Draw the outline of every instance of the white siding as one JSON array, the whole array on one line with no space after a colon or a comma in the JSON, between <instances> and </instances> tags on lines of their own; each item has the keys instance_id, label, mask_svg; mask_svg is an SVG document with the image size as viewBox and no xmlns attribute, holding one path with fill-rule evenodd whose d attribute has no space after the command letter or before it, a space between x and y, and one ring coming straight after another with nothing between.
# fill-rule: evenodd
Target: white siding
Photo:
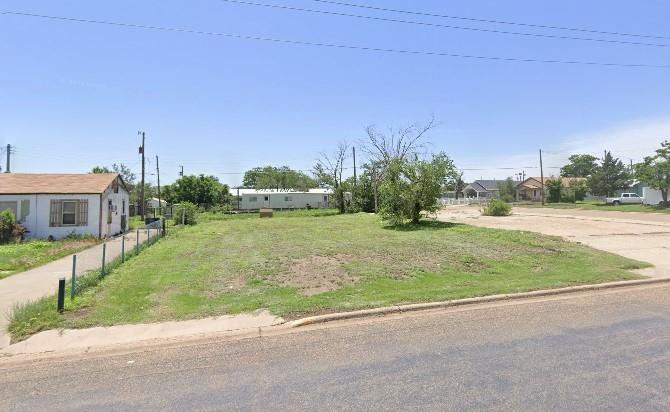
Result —
<instances>
[{"instance_id":1,"label":"white siding","mask_svg":"<svg viewBox=\"0 0 670 412\"><path fill-rule=\"evenodd\" d=\"M57 239L64 237L71 233L80 234L90 234L95 236L99 236L99 219L100 195L92 194L34 194L30 195L0 195L0 201L17 201L19 209L22 200L29 200L30 204L29 209L29 214L20 222L29 230L28 237L37 238L45 238L52 236ZM88 200L88 218L86 226L72 226L50 227L50 208L52 199L59 200Z\"/></svg>"},{"instance_id":2,"label":"white siding","mask_svg":"<svg viewBox=\"0 0 670 412\"><path fill-rule=\"evenodd\" d=\"M327 208L333 202L330 202L332 195L325 193L318 193L274 192L276 193L240 194L241 200L239 203L239 209L244 210L253 210L268 207L275 209L306 208L308 204L311 208ZM256 197L256 201L250 201ZM237 202L233 205L237 208ZM265 200L266 196L270 199Z\"/></svg>"},{"instance_id":3,"label":"white siding","mask_svg":"<svg viewBox=\"0 0 670 412\"><path fill-rule=\"evenodd\" d=\"M127 225L129 206L129 197L128 192L124 190L122 186L119 186L118 193L114 193L110 186L102 195L102 236L105 237L115 236L126 231L128 227L122 228L122 216L125 216L126 224ZM111 224L108 223L108 218L111 214ZM109 208L109 202L111 201L112 209ZM124 206L124 199L125 201L125 210L123 210Z\"/></svg>"}]
</instances>

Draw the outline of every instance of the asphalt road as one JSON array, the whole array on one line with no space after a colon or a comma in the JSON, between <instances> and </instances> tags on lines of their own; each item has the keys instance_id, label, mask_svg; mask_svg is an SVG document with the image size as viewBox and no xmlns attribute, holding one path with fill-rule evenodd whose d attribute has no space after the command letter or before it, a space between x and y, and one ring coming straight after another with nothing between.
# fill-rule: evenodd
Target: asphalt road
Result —
<instances>
[{"instance_id":1,"label":"asphalt road","mask_svg":"<svg viewBox=\"0 0 670 412\"><path fill-rule=\"evenodd\" d=\"M107 411L138 410L470 410L603 410L670 411L670 286L649 286L600 292L432 312L416 313L397 317L337 324L261 337L236 340L210 339L173 346L146 347L124 353L83 354L66 358L0 361L0 410L103 410Z\"/></svg>"}]
</instances>

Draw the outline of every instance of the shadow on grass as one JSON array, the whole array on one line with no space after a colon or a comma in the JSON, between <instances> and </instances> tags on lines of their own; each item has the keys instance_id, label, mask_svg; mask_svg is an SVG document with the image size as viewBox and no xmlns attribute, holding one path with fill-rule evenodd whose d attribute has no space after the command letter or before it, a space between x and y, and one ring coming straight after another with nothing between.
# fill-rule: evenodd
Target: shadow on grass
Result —
<instances>
[{"instance_id":1,"label":"shadow on grass","mask_svg":"<svg viewBox=\"0 0 670 412\"><path fill-rule=\"evenodd\" d=\"M386 225L382 227L387 230L404 231L408 231L431 230L433 231L438 230L443 230L464 225L459 223L446 222L433 220L428 220L424 221L420 221L419 223L407 223L399 225Z\"/></svg>"}]
</instances>

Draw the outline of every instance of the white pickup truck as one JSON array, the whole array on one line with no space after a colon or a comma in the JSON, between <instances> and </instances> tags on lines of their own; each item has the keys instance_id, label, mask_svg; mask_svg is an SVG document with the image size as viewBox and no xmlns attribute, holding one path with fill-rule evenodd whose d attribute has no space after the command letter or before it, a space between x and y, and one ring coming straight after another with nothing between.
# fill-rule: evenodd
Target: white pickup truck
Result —
<instances>
[{"instance_id":1,"label":"white pickup truck","mask_svg":"<svg viewBox=\"0 0 670 412\"><path fill-rule=\"evenodd\" d=\"M644 198L639 196L635 193L622 193L620 197L606 198L606 203L614 205L625 204L644 204Z\"/></svg>"}]
</instances>

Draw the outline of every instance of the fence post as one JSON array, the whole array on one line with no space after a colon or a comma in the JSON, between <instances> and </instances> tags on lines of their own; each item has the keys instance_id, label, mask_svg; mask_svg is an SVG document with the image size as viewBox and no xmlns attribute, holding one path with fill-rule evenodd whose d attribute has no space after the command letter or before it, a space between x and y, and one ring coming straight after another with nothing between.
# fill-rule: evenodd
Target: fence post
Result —
<instances>
[{"instance_id":1,"label":"fence post","mask_svg":"<svg viewBox=\"0 0 670 412\"><path fill-rule=\"evenodd\" d=\"M122 239L121 252L122 264L125 260L125 235L122 235Z\"/></svg>"},{"instance_id":2,"label":"fence post","mask_svg":"<svg viewBox=\"0 0 670 412\"><path fill-rule=\"evenodd\" d=\"M105 269L106 247L106 243L103 243L102 254L102 261L101 274L104 278L105 274Z\"/></svg>"},{"instance_id":3,"label":"fence post","mask_svg":"<svg viewBox=\"0 0 670 412\"><path fill-rule=\"evenodd\" d=\"M139 254L139 239L140 233L139 229L137 229L136 236L136 255Z\"/></svg>"},{"instance_id":4,"label":"fence post","mask_svg":"<svg viewBox=\"0 0 670 412\"><path fill-rule=\"evenodd\" d=\"M147 242L146 240L147 246L150 246L150 229L147 225Z\"/></svg>"},{"instance_id":5,"label":"fence post","mask_svg":"<svg viewBox=\"0 0 670 412\"><path fill-rule=\"evenodd\" d=\"M59 279L59 283L57 301L57 312L62 313L64 309L64 305L65 285L65 278L63 277Z\"/></svg>"},{"instance_id":6,"label":"fence post","mask_svg":"<svg viewBox=\"0 0 670 412\"><path fill-rule=\"evenodd\" d=\"M162 219L162 237L165 237L166 235L166 219Z\"/></svg>"},{"instance_id":7,"label":"fence post","mask_svg":"<svg viewBox=\"0 0 670 412\"><path fill-rule=\"evenodd\" d=\"M71 288L71 300L74 299L75 294L76 280L76 262L77 258L76 253L74 256L73 254L72 265Z\"/></svg>"},{"instance_id":8,"label":"fence post","mask_svg":"<svg viewBox=\"0 0 670 412\"><path fill-rule=\"evenodd\" d=\"M185 208L182 208L182 226L185 225Z\"/></svg>"}]
</instances>

